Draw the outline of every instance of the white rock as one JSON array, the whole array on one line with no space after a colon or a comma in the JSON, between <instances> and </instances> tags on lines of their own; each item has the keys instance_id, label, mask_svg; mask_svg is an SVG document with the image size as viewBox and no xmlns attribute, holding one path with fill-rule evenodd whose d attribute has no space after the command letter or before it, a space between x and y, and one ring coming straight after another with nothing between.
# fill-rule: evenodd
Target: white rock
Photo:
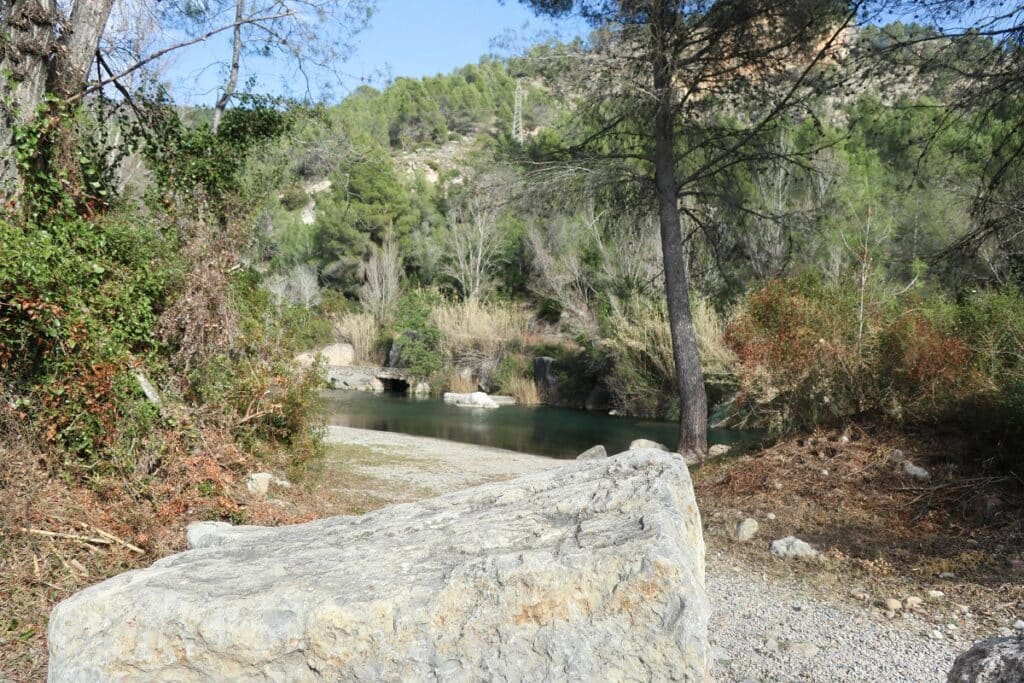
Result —
<instances>
[{"instance_id":1,"label":"white rock","mask_svg":"<svg viewBox=\"0 0 1024 683\"><path fill-rule=\"evenodd\" d=\"M485 392L477 392L465 393L447 392L443 394L444 401L450 403L463 407L472 407L492 409L499 407L499 404L490 398Z\"/></svg>"},{"instance_id":2,"label":"white rock","mask_svg":"<svg viewBox=\"0 0 1024 683\"><path fill-rule=\"evenodd\" d=\"M776 519L776 515L773 513L769 512L765 516L767 520L772 521Z\"/></svg>"},{"instance_id":3,"label":"white rock","mask_svg":"<svg viewBox=\"0 0 1024 683\"><path fill-rule=\"evenodd\" d=\"M747 518L738 523L735 532L735 540L742 542L747 542L754 538L759 528L758 522L752 518Z\"/></svg>"},{"instance_id":4,"label":"white rock","mask_svg":"<svg viewBox=\"0 0 1024 683\"><path fill-rule=\"evenodd\" d=\"M937 590L930 590L927 592L928 598L934 600L938 600L942 599L945 595L943 591Z\"/></svg>"},{"instance_id":5,"label":"white rock","mask_svg":"<svg viewBox=\"0 0 1024 683\"><path fill-rule=\"evenodd\" d=\"M273 475L267 472L259 472L248 475L245 481L248 493L259 496L265 496L268 492L270 484L274 479Z\"/></svg>"},{"instance_id":6,"label":"white rock","mask_svg":"<svg viewBox=\"0 0 1024 683\"><path fill-rule=\"evenodd\" d=\"M903 461L903 469L906 474L916 480L921 481L925 481L929 480L931 475L927 470L908 461Z\"/></svg>"},{"instance_id":7,"label":"white rock","mask_svg":"<svg viewBox=\"0 0 1024 683\"><path fill-rule=\"evenodd\" d=\"M905 457L903 453L900 449L893 449L890 453L888 457L889 462L894 463L899 463L904 461Z\"/></svg>"},{"instance_id":8,"label":"white rock","mask_svg":"<svg viewBox=\"0 0 1024 683\"><path fill-rule=\"evenodd\" d=\"M680 457L646 449L598 461L571 463L561 468L416 503L389 507L359 517L337 517L291 527L228 530L208 527L208 545L157 561L151 568L125 573L78 593L54 608L49 623L49 681L138 681L573 680L710 680L707 635L709 607L704 587L704 546L690 477Z\"/></svg>"},{"instance_id":9,"label":"white rock","mask_svg":"<svg viewBox=\"0 0 1024 683\"><path fill-rule=\"evenodd\" d=\"M1024 638L1014 636L1001 638L990 638L976 643L956 659L947 679L947 683L1019 683L1024 680Z\"/></svg>"},{"instance_id":10,"label":"white rock","mask_svg":"<svg viewBox=\"0 0 1024 683\"><path fill-rule=\"evenodd\" d=\"M1024 631L1024 620L1020 620L1018 619L1012 625L1013 629L1020 631Z\"/></svg>"},{"instance_id":11,"label":"white rock","mask_svg":"<svg viewBox=\"0 0 1024 683\"><path fill-rule=\"evenodd\" d=\"M663 444L643 438L632 441L629 447L630 450L643 449L656 449L668 452L670 449Z\"/></svg>"},{"instance_id":12,"label":"white rock","mask_svg":"<svg viewBox=\"0 0 1024 683\"><path fill-rule=\"evenodd\" d=\"M933 629L928 634L930 638L937 640L941 640L945 637L943 633L937 629Z\"/></svg>"},{"instance_id":13,"label":"white rock","mask_svg":"<svg viewBox=\"0 0 1024 683\"><path fill-rule=\"evenodd\" d=\"M920 607L923 602L922 598L915 596L910 596L905 599L904 603L907 609L911 609L912 610Z\"/></svg>"},{"instance_id":14,"label":"white rock","mask_svg":"<svg viewBox=\"0 0 1024 683\"><path fill-rule=\"evenodd\" d=\"M603 445L595 445L578 455L576 459L579 460L588 460L603 459L608 457L607 451Z\"/></svg>"},{"instance_id":15,"label":"white rock","mask_svg":"<svg viewBox=\"0 0 1024 683\"><path fill-rule=\"evenodd\" d=\"M785 559L813 559L818 557L819 553L811 545L804 541L792 536L789 536L785 538L776 540L772 542L770 548L773 555Z\"/></svg>"},{"instance_id":16,"label":"white rock","mask_svg":"<svg viewBox=\"0 0 1024 683\"><path fill-rule=\"evenodd\" d=\"M430 384L426 382L417 382L411 393L415 396L429 396L431 389Z\"/></svg>"},{"instance_id":17,"label":"white rock","mask_svg":"<svg viewBox=\"0 0 1024 683\"><path fill-rule=\"evenodd\" d=\"M723 456L729 453L732 447L724 444L716 444L710 446L708 450L708 454L710 458L715 458Z\"/></svg>"},{"instance_id":18,"label":"white rock","mask_svg":"<svg viewBox=\"0 0 1024 683\"><path fill-rule=\"evenodd\" d=\"M883 604L886 610L894 612L901 610L903 607L902 603L899 600L892 598L885 599Z\"/></svg>"}]
</instances>

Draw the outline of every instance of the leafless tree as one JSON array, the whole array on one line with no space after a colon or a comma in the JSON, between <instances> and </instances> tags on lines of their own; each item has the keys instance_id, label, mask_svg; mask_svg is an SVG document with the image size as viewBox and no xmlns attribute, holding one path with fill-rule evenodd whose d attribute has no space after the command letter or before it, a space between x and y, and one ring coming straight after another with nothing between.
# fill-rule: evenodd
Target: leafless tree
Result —
<instances>
[{"instance_id":1,"label":"leafless tree","mask_svg":"<svg viewBox=\"0 0 1024 683\"><path fill-rule=\"evenodd\" d=\"M372 0L174 0L165 3L164 21L177 24L190 34L200 34L217 26L232 25L231 50L222 87L214 109L213 128L217 128L227 107L236 95L245 58L272 58L289 61L307 93L313 90L318 74L338 75L339 65L346 60L352 50L352 38L367 25L374 7Z\"/></svg>"},{"instance_id":2,"label":"leafless tree","mask_svg":"<svg viewBox=\"0 0 1024 683\"><path fill-rule=\"evenodd\" d=\"M458 284L465 299L477 299L484 295L491 285L492 272L498 261L503 240L499 221L508 197L507 185L508 179L499 174L491 174L469 182L450 208L448 219L447 252L444 271Z\"/></svg>"},{"instance_id":3,"label":"leafless tree","mask_svg":"<svg viewBox=\"0 0 1024 683\"><path fill-rule=\"evenodd\" d=\"M396 244L390 236L384 242L382 246L374 250L365 267L365 280L359 292L359 297L364 309L372 314L379 325L385 326L389 323L401 291L402 260Z\"/></svg>"}]
</instances>

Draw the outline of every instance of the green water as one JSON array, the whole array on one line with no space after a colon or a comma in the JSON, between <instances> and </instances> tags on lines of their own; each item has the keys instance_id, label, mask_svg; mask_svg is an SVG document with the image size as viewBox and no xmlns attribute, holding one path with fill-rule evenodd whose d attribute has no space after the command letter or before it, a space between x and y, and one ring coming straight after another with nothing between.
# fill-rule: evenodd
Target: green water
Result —
<instances>
[{"instance_id":1,"label":"green water","mask_svg":"<svg viewBox=\"0 0 1024 683\"><path fill-rule=\"evenodd\" d=\"M323 393L328 424L438 438L560 458L575 458L579 453L596 444L603 444L610 454L621 452L636 438L647 438L674 448L677 442L677 426L673 423L645 420L553 407L504 406L492 410L457 407L436 399L418 399L396 394L375 395L361 392L329 391ZM709 432L710 444L746 445L753 442L757 436L748 432L714 429Z\"/></svg>"}]
</instances>

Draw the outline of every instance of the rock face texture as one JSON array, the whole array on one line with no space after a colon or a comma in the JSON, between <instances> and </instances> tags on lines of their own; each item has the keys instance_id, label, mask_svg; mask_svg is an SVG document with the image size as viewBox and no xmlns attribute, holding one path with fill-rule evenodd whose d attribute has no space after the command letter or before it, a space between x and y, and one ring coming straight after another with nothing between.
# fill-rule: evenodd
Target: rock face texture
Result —
<instances>
[{"instance_id":1,"label":"rock face texture","mask_svg":"<svg viewBox=\"0 0 1024 683\"><path fill-rule=\"evenodd\" d=\"M1024 680L1024 636L1013 636L1001 638L991 638L977 642L969 649L957 658L948 676L947 683L1019 683Z\"/></svg>"},{"instance_id":2,"label":"rock face texture","mask_svg":"<svg viewBox=\"0 0 1024 683\"><path fill-rule=\"evenodd\" d=\"M554 470L355 517L335 517L293 527L244 529L205 525L190 531L197 548L88 588L57 606L50 617L50 681L102 681L606 680L709 681L703 538L689 474L680 457L655 450L636 450L601 460L575 462Z\"/></svg>"}]
</instances>

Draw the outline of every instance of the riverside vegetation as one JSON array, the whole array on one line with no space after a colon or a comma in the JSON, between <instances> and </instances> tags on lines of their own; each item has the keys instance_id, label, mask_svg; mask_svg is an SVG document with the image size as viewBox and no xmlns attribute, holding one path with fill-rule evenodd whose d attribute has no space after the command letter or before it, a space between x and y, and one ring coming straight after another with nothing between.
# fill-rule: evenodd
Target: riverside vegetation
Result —
<instances>
[{"instance_id":1,"label":"riverside vegetation","mask_svg":"<svg viewBox=\"0 0 1024 683\"><path fill-rule=\"evenodd\" d=\"M36 676L43 669L45 620L50 606L83 585L180 548L183 522L198 518L270 525L305 520L338 508L302 476L322 450L316 401L320 373L293 364L295 354L335 341L351 343L358 363L399 365L438 392L484 390L581 408L597 389L602 406L626 415L678 419L680 407L656 218L650 193L615 182L647 142L622 155L622 166L571 173L573 145L600 132L601 120L581 105L581 66L612 43L615 31L598 31L586 42L545 42L512 57L487 56L450 74L361 87L336 105L297 103L253 94L235 95L222 113L179 107L156 85L117 98L53 96L13 131L9 152L23 178L0 223L0 499L2 586L0 671ZM957 570L979 565L995 591L1024 568L1011 548L1021 537L1021 445L1024 440L1024 243L1020 227L1024 99L1011 87L995 99L975 97L957 76L994 49L1019 70L1020 55L983 36L940 41L926 25L859 26L835 59L819 66L843 87L813 92L746 142L750 148L682 200L691 305L712 418L726 426L764 429L780 445L697 473L697 490L714 492L720 509L754 496L764 510L798 499L836 510L831 494L860 482L901 502L895 513L871 498L856 505L880 516L856 528L883 535L890 514L901 521L900 565ZM703 115L714 124L678 141L681 168L703 163L681 152L741 128L763 102L753 93ZM979 550L932 544L925 559L912 557L921 518L983 536ZM933 488L905 486L881 467L893 445L922 457L937 479ZM278 506L244 495L243 479L254 469L276 469L298 482ZM808 477L846 450L844 485L835 488ZM841 550L870 565L881 547L858 536ZM554 386L534 382L534 358L553 357ZM523 134L510 135L519 88Z\"/></svg>"}]
</instances>

